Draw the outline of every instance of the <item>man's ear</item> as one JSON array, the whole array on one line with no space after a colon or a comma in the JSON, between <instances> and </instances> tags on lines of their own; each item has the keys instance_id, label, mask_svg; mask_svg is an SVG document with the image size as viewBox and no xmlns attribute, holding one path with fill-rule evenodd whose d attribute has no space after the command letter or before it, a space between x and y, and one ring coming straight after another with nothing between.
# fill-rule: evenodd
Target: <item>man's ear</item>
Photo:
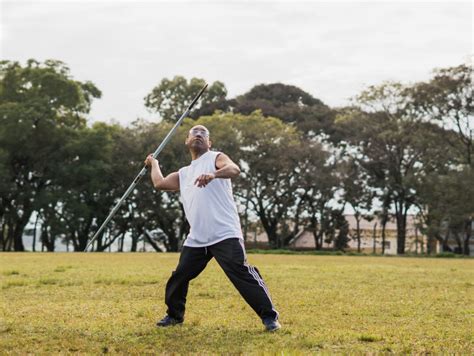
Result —
<instances>
[{"instance_id":1,"label":"man's ear","mask_svg":"<svg viewBox=\"0 0 474 356\"><path fill-rule=\"evenodd\" d=\"M212 145L212 141L210 140L209 140L209 147L210 149Z\"/></svg>"}]
</instances>

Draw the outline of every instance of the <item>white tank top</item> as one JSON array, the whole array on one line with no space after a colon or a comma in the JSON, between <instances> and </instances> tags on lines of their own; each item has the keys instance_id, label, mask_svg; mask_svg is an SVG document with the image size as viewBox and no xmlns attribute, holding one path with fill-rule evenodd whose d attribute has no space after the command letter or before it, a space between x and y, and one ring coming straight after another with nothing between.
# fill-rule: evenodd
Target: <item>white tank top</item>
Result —
<instances>
[{"instance_id":1,"label":"white tank top","mask_svg":"<svg viewBox=\"0 0 474 356\"><path fill-rule=\"evenodd\" d=\"M184 246L195 247L202 247L211 245L228 238L242 238L240 221L232 191L231 180L217 178L213 180L205 187L198 188L194 183L199 175L207 173L215 173L216 169L215 163L216 159L220 152L208 151L197 159L192 161L190 165L182 168L179 171L180 198L183 205L186 217L190 225L190 231L184 243Z\"/></svg>"}]
</instances>

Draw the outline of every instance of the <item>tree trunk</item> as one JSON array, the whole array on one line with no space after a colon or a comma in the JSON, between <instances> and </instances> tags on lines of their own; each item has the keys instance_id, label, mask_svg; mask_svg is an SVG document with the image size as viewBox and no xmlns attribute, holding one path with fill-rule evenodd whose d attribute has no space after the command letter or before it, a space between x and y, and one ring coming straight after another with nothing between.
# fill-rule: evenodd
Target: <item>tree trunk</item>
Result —
<instances>
[{"instance_id":1,"label":"tree trunk","mask_svg":"<svg viewBox=\"0 0 474 356\"><path fill-rule=\"evenodd\" d=\"M358 242L357 249L358 253L362 252L361 251L361 244L360 227L360 216L357 212L355 215L356 221L356 230L357 244Z\"/></svg>"},{"instance_id":2,"label":"tree trunk","mask_svg":"<svg viewBox=\"0 0 474 356\"><path fill-rule=\"evenodd\" d=\"M418 238L417 227L415 225L415 254L418 255L418 243L419 245Z\"/></svg>"},{"instance_id":3,"label":"tree trunk","mask_svg":"<svg viewBox=\"0 0 474 356\"><path fill-rule=\"evenodd\" d=\"M277 231L275 221L272 221L268 219L264 212L260 211L258 214L259 217L263 227L267 235L269 243L271 248L277 248L279 244L278 241Z\"/></svg>"},{"instance_id":4,"label":"tree trunk","mask_svg":"<svg viewBox=\"0 0 474 356\"><path fill-rule=\"evenodd\" d=\"M35 246L36 244L37 226L39 218L39 214L38 211L36 217L35 222L33 235L32 250L34 252L36 252L36 248Z\"/></svg>"},{"instance_id":5,"label":"tree trunk","mask_svg":"<svg viewBox=\"0 0 474 356\"><path fill-rule=\"evenodd\" d=\"M373 254L376 254L376 232L377 222L375 222L373 229Z\"/></svg>"},{"instance_id":6,"label":"tree trunk","mask_svg":"<svg viewBox=\"0 0 474 356\"><path fill-rule=\"evenodd\" d=\"M463 239L462 232L459 232L455 231L454 234L455 239L457 244L457 248L455 248L455 253L463 254Z\"/></svg>"},{"instance_id":7,"label":"tree trunk","mask_svg":"<svg viewBox=\"0 0 474 356\"><path fill-rule=\"evenodd\" d=\"M124 243L125 233L124 231L121 236L119 241L119 245L118 252L123 252Z\"/></svg>"},{"instance_id":8,"label":"tree trunk","mask_svg":"<svg viewBox=\"0 0 474 356\"><path fill-rule=\"evenodd\" d=\"M245 242L247 240L248 228L248 217L249 203L249 199L248 194L246 200L245 204L244 217L243 222L244 220L243 232L243 236Z\"/></svg>"},{"instance_id":9,"label":"tree trunk","mask_svg":"<svg viewBox=\"0 0 474 356\"><path fill-rule=\"evenodd\" d=\"M77 234L75 231L71 231L73 232L70 232L70 236L72 236L68 239L72 242L73 247L73 251L77 252L81 251L80 252L84 251L85 247L81 250L80 247L80 242Z\"/></svg>"},{"instance_id":10,"label":"tree trunk","mask_svg":"<svg viewBox=\"0 0 474 356\"><path fill-rule=\"evenodd\" d=\"M423 235L421 237L421 254L424 255L425 253L425 243Z\"/></svg>"},{"instance_id":11,"label":"tree trunk","mask_svg":"<svg viewBox=\"0 0 474 356\"><path fill-rule=\"evenodd\" d=\"M88 218L87 222L82 226L85 226L78 231L77 240L79 240L79 244L74 244L75 246L78 245L79 250L80 252L84 251L89 241L89 237L91 234L91 229L93 220L92 216ZM104 234L104 232L99 237L100 240ZM77 252L76 248L75 249Z\"/></svg>"},{"instance_id":12,"label":"tree trunk","mask_svg":"<svg viewBox=\"0 0 474 356\"><path fill-rule=\"evenodd\" d=\"M25 224L20 223L22 222L18 222L13 231L14 250L17 251L21 251L19 252L25 251L24 244L23 245L22 235L24 228Z\"/></svg>"},{"instance_id":13,"label":"tree trunk","mask_svg":"<svg viewBox=\"0 0 474 356\"><path fill-rule=\"evenodd\" d=\"M468 219L466 222L465 234L463 250L463 254L467 256L471 255L470 254L470 247L469 245L470 239L472 235L472 227L473 221L472 219Z\"/></svg>"},{"instance_id":14,"label":"tree trunk","mask_svg":"<svg viewBox=\"0 0 474 356\"><path fill-rule=\"evenodd\" d=\"M140 232L136 231L137 232L132 232L132 237L131 235L132 241L131 247L130 251L132 252L136 252L137 251L139 236L140 238Z\"/></svg>"},{"instance_id":15,"label":"tree trunk","mask_svg":"<svg viewBox=\"0 0 474 356\"><path fill-rule=\"evenodd\" d=\"M396 211L397 234L397 254L405 254L406 230L406 225L408 205L407 207L402 200L395 203Z\"/></svg>"},{"instance_id":16,"label":"tree trunk","mask_svg":"<svg viewBox=\"0 0 474 356\"><path fill-rule=\"evenodd\" d=\"M179 243L180 239L174 234L176 233L169 233L168 235L167 233L168 239L167 249L168 251L177 252L179 249Z\"/></svg>"},{"instance_id":17,"label":"tree trunk","mask_svg":"<svg viewBox=\"0 0 474 356\"><path fill-rule=\"evenodd\" d=\"M111 236L110 232L109 232L106 237L107 237L105 241L102 241L100 248L97 249L97 252L104 252L108 247L110 252L111 245L117 240L117 239L120 235L120 231L117 235Z\"/></svg>"},{"instance_id":18,"label":"tree trunk","mask_svg":"<svg viewBox=\"0 0 474 356\"><path fill-rule=\"evenodd\" d=\"M386 254L385 253L386 241L386 224L388 219L384 217L383 216L382 223L382 230L381 234L382 236L382 255Z\"/></svg>"},{"instance_id":19,"label":"tree trunk","mask_svg":"<svg viewBox=\"0 0 474 356\"><path fill-rule=\"evenodd\" d=\"M42 241L48 252L54 252L55 246L55 242L53 237L49 234L47 225L46 227L45 225L42 226L42 230L40 238Z\"/></svg>"},{"instance_id":20,"label":"tree trunk","mask_svg":"<svg viewBox=\"0 0 474 356\"><path fill-rule=\"evenodd\" d=\"M11 231L11 225L7 220L6 227L6 234L4 242L4 251L11 251L13 246L13 237Z\"/></svg>"},{"instance_id":21,"label":"tree trunk","mask_svg":"<svg viewBox=\"0 0 474 356\"><path fill-rule=\"evenodd\" d=\"M28 222L31 216L33 211L29 203L23 207L24 210L22 216L17 218L14 225L13 231L14 251L25 251L22 237L24 229Z\"/></svg>"},{"instance_id":22,"label":"tree trunk","mask_svg":"<svg viewBox=\"0 0 474 356\"><path fill-rule=\"evenodd\" d=\"M464 245L463 252L464 255L469 256L470 254L470 245L469 247L470 243L469 244L470 240L470 237L466 237L464 241Z\"/></svg>"},{"instance_id":23,"label":"tree trunk","mask_svg":"<svg viewBox=\"0 0 474 356\"><path fill-rule=\"evenodd\" d=\"M448 228L445 236L442 240L442 252L453 252L451 248L448 243L448 242L450 238L451 232L449 228Z\"/></svg>"},{"instance_id":24,"label":"tree trunk","mask_svg":"<svg viewBox=\"0 0 474 356\"><path fill-rule=\"evenodd\" d=\"M96 250L97 252L102 251L103 239L104 239L107 232L105 231L108 230L104 228L103 232L97 237L96 242L97 245Z\"/></svg>"},{"instance_id":25,"label":"tree trunk","mask_svg":"<svg viewBox=\"0 0 474 356\"><path fill-rule=\"evenodd\" d=\"M309 228L312 230L313 236L315 243L315 249L320 251L321 247L319 243L319 235L317 225L317 221L316 217L312 216L310 219L310 223Z\"/></svg>"},{"instance_id":26,"label":"tree trunk","mask_svg":"<svg viewBox=\"0 0 474 356\"><path fill-rule=\"evenodd\" d=\"M2 233L3 237L3 251L10 251L12 250L13 240L11 232L11 225L8 220L7 221L3 223Z\"/></svg>"},{"instance_id":27,"label":"tree trunk","mask_svg":"<svg viewBox=\"0 0 474 356\"><path fill-rule=\"evenodd\" d=\"M144 237L144 241L146 240L154 249L157 252L162 252L162 251L158 246L153 239L149 234L148 231L145 230L143 235Z\"/></svg>"},{"instance_id":28,"label":"tree trunk","mask_svg":"<svg viewBox=\"0 0 474 356\"><path fill-rule=\"evenodd\" d=\"M5 237L6 225L3 221L3 218L2 221L0 233L0 247L4 252L5 250Z\"/></svg>"},{"instance_id":29,"label":"tree trunk","mask_svg":"<svg viewBox=\"0 0 474 356\"><path fill-rule=\"evenodd\" d=\"M432 233L428 233L427 240L427 254L429 254L430 255L435 253L436 249L436 243L437 239L436 238Z\"/></svg>"},{"instance_id":30,"label":"tree trunk","mask_svg":"<svg viewBox=\"0 0 474 356\"><path fill-rule=\"evenodd\" d=\"M297 206L294 219L294 226L291 233L284 240L284 247L288 246L290 241L300 233L302 226L300 226L301 219L300 218L302 207L303 209L304 198L301 198L297 205Z\"/></svg>"}]
</instances>

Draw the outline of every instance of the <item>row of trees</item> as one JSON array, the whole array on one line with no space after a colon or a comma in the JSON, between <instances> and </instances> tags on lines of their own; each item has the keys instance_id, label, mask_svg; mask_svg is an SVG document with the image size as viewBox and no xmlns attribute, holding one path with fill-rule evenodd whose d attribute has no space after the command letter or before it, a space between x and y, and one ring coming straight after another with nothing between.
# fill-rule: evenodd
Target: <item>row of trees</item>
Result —
<instances>
[{"instance_id":1,"label":"row of trees","mask_svg":"<svg viewBox=\"0 0 474 356\"><path fill-rule=\"evenodd\" d=\"M331 108L297 87L280 84L257 85L244 95L228 99L225 84L218 82L212 83L197 108L179 129L177 134L160 156L160 164L167 173L189 163L189 156L184 147L184 138L191 125L202 124L209 128L214 148L225 152L241 165L242 174L234 183L234 191L239 204L244 232L258 220L268 236L271 247L285 247L291 239L304 229L312 231L318 250L325 241L334 241L337 248L344 249L350 236L343 212L348 205L354 210L357 221L366 216L378 216L383 227L393 217L397 224L398 253L404 254L408 211L417 211L423 223L420 227L431 241L439 241L448 250L448 240L457 241L459 251L468 254L474 211L472 68L466 64L455 67L436 70L430 80L406 85L389 81L369 88L356 96L351 107ZM65 239L80 252L141 167L146 153L153 151L202 85L204 80L179 77L163 80L145 97L145 105L160 116L161 122L153 123L138 120L126 127L99 122L89 127L85 119L93 99L100 99L101 93L92 83L74 81L65 63L50 60L42 63L30 59L24 66L16 62L0 62L0 247L4 250L24 250L22 236L27 223L34 219L42 232L38 237L51 252L59 239ZM147 178L131 195L98 241L97 250L103 250L118 240L122 245L126 234L131 233L133 251L146 230L159 229L168 250L177 251L188 229L177 193L156 193ZM360 231L358 227L354 237L360 242Z\"/></svg>"}]
</instances>

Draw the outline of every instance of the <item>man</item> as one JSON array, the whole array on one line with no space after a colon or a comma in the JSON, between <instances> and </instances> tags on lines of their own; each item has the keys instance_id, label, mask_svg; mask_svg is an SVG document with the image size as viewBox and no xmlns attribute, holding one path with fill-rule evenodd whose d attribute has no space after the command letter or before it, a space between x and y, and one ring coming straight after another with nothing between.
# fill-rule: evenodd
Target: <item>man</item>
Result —
<instances>
[{"instance_id":1,"label":"man","mask_svg":"<svg viewBox=\"0 0 474 356\"><path fill-rule=\"evenodd\" d=\"M158 161L149 154L144 163L151 168L151 179L156 190L179 191L187 219L190 225L190 231L184 243L177 268L172 274L166 285L165 302L168 308L166 316L156 324L160 327L165 327L180 324L184 321L185 306L189 283L203 271L210 259L214 257L241 295L259 316L268 331L276 331L281 327L278 321L278 314L273 305L267 287L257 269L247 263L239 217L232 193L231 179L239 175L241 169L224 153L210 151L211 143L208 129L200 124L190 130L185 141L192 158L191 164L164 177L160 169Z\"/></svg>"}]
</instances>

